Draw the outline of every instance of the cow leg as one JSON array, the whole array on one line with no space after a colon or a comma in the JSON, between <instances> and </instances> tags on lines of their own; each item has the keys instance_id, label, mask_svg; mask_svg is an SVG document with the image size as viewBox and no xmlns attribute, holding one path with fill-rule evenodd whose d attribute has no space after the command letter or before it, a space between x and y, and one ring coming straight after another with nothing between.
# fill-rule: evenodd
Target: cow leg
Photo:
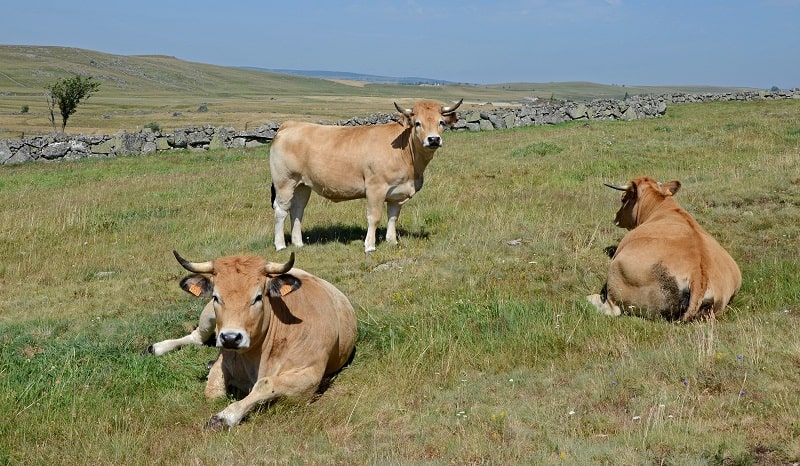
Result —
<instances>
[{"instance_id":1,"label":"cow leg","mask_svg":"<svg viewBox=\"0 0 800 466\"><path fill-rule=\"evenodd\" d=\"M303 369L285 373L275 376L264 377L258 380L246 397L229 405L222 411L213 416L208 422L208 427L214 430L220 430L224 427L232 427L240 423L243 418L258 405L286 396L311 395L318 388L325 368L308 367Z\"/></svg>"},{"instance_id":2,"label":"cow leg","mask_svg":"<svg viewBox=\"0 0 800 466\"><path fill-rule=\"evenodd\" d=\"M608 299L603 299L600 294L595 294L587 296L587 300L597 308L597 310L606 315L615 317L621 315L621 309L615 304Z\"/></svg>"},{"instance_id":3,"label":"cow leg","mask_svg":"<svg viewBox=\"0 0 800 466\"><path fill-rule=\"evenodd\" d=\"M284 233L284 228L285 220L289 213L292 198L293 198L294 187L283 188L279 190L275 189L273 202L274 216L274 244L277 252L286 248Z\"/></svg>"},{"instance_id":4,"label":"cow leg","mask_svg":"<svg viewBox=\"0 0 800 466\"><path fill-rule=\"evenodd\" d=\"M147 352L154 355L159 356L179 348L185 345L202 345L214 335L216 326L216 319L212 302L209 302L203 310L200 316L198 325L190 334L178 339L166 340L152 344L148 347Z\"/></svg>"},{"instance_id":5,"label":"cow leg","mask_svg":"<svg viewBox=\"0 0 800 466\"><path fill-rule=\"evenodd\" d=\"M298 185L295 189L291 202L290 213L292 225L291 230L291 240L293 245L297 247L301 247L303 246L301 225L305 208L309 200L311 193L311 188L305 185Z\"/></svg>"},{"instance_id":6,"label":"cow leg","mask_svg":"<svg viewBox=\"0 0 800 466\"><path fill-rule=\"evenodd\" d=\"M380 220L382 212L382 207L385 200L385 191L378 192L368 186L366 195L367 201L367 225L368 223L367 233L364 244L366 253L376 251L376 235L377 225Z\"/></svg>"},{"instance_id":7,"label":"cow leg","mask_svg":"<svg viewBox=\"0 0 800 466\"><path fill-rule=\"evenodd\" d=\"M387 226L386 241L391 244L397 244L396 224L401 208L401 204L391 201L387 201L387 211L388 219Z\"/></svg>"},{"instance_id":8,"label":"cow leg","mask_svg":"<svg viewBox=\"0 0 800 466\"><path fill-rule=\"evenodd\" d=\"M225 397L227 393L226 390L226 384L222 368L223 354L220 354L217 359L213 364L209 371L207 382L204 394L208 400Z\"/></svg>"}]
</instances>

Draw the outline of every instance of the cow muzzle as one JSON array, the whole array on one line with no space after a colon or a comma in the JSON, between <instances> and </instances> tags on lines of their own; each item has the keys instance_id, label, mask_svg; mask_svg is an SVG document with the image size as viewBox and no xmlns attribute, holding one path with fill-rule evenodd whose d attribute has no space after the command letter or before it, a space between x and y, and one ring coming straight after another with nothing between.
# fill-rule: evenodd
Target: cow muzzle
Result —
<instances>
[{"instance_id":1,"label":"cow muzzle","mask_svg":"<svg viewBox=\"0 0 800 466\"><path fill-rule=\"evenodd\" d=\"M217 337L217 346L224 349L235 350L245 350L249 348L250 342L249 334L246 331L232 329L230 330L224 330L220 331Z\"/></svg>"},{"instance_id":2,"label":"cow muzzle","mask_svg":"<svg viewBox=\"0 0 800 466\"><path fill-rule=\"evenodd\" d=\"M430 148L438 148L442 146L442 138L439 136L429 136L427 137L426 137L424 142L424 146Z\"/></svg>"}]
</instances>

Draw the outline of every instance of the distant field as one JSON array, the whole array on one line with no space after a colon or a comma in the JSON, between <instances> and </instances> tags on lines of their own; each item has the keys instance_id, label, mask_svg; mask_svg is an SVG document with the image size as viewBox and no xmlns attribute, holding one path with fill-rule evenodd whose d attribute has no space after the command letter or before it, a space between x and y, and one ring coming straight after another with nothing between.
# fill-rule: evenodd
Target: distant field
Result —
<instances>
[{"instance_id":1,"label":"distant field","mask_svg":"<svg viewBox=\"0 0 800 466\"><path fill-rule=\"evenodd\" d=\"M729 88L699 87L627 87L578 82L572 83L514 83L487 85L412 86L341 82L188 62L165 56L119 56L72 48L26 46L0 46L0 137L18 137L22 134L44 134L52 131L43 94L46 85L73 72L95 76L101 83L100 91L82 104L68 122L67 132L89 134L139 130L150 123L158 123L161 128L168 129L207 124L243 129L256 126L268 120L280 122L290 119L334 121L378 112L389 113L394 112L393 101L408 102L422 97L452 102L465 98L464 109L477 108L487 104L517 102L533 97L575 100L598 98L623 98L625 94L661 94L669 92L712 92L733 90ZM204 103L208 112L197 111ZM26 105L29 111L21 112Z\"/></svg>"}]
</instances>

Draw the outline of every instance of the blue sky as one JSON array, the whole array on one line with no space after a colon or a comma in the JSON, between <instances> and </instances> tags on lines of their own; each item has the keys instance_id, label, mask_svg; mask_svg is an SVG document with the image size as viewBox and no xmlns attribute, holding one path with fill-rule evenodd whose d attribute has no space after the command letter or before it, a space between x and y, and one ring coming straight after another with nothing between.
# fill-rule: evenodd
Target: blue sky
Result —
<instances>
[{"instance_id":1,"label":"blue sky","mask_svg":"<svg viewBox=\"0 0 800 466\"><path fill-rule=\"evenodd\" d=\"M110 0L50 1L8 1L0 18L0 44L53 45L83 48L120 55L163 54L190 61L229 66L342 71L400 77L422 77L474 83L588 81L606 84L645 85L717 85L783 89L800 87L800 0L506 0L365 0L224 2L200 0L189 2L151 1L117 2Z\"/></svg>"}]
</instances>

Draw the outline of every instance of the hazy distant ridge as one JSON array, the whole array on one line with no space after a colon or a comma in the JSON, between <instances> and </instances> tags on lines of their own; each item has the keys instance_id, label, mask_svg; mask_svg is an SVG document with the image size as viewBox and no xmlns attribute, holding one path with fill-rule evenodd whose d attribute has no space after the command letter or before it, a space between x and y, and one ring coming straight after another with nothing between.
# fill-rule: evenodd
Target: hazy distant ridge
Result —
<instances>
[{"instance_id":1,"label":"hazy distant ridge","mask_svg":"<svg viewBox=\"0 0 800 466\"><path fill-rule=\"evenodd\" d=\"M437 85L442 85L461 84L454 82L430 78L414 77L397 77L379 76L349 72L316 70L303 70L277 69L253 67L241 67L246 69L315 78L359 81L382 84L401 84L416 85L420 84Z\"/></svg>"}]
</instances>

